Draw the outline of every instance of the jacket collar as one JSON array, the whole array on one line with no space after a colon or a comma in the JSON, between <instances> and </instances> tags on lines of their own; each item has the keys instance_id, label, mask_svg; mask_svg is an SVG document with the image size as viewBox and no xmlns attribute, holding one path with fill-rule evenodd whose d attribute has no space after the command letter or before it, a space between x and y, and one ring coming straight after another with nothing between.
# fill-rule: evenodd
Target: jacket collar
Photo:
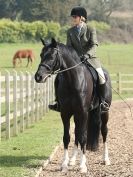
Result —
<instances>
[{"instance_id":1,"label":"jacket collar","mask_svg":"<svg viewBox=\"0 0 133 177\"><path fill-rule=\"evenodd\" d=\"M84 34L87 29L87 25L84 23L81 29L80 34L79 34L77 30L77 26L75 26L72 28L73 30L74 35L79 38L80 37ZM79 36L78 37L78 35L79 35Z\"/></svg>"},{"instance_id":2,"label":"jacket collar","mask_svg":"<svg viewBox=\"0 0 133 177\"><path fill-rule=\"evenodd\" d=\"M84 34L87 29L87 25L84 23L81 29L80 36L80 37Z\"/></svg>"}]
</instances>

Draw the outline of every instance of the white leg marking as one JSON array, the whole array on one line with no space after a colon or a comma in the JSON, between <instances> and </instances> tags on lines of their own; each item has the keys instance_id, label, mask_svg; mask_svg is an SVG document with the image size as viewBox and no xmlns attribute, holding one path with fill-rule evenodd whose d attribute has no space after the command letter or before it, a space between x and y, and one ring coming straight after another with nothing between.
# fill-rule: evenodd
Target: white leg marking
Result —
<instances>
[{"instance_id":1,"label":"white leg marking","mask_svg":"<svg viewBox=\"0 0 133 177\"><path fill-rule=\"evenodd\" d=\"M87 173L86 159L85 153L84 155L82 151L81 150L81 155L80 168L80 172L83 173Z\"/></svg>"},{"instance_id":2,"label":"white leg marking","mask_svg":"<svg viewBox=\"0 0 133 177\"><path fill-rule=\"evenodd\" d=\"M110 165L110 162L108 152L108 147L106 142L102 145L104 146L103 150L104 148L103 153L103 160L105 165Z\"/></svg>"},{"instance_id":3,"label":"white leg marking","mask_svg":"<svg viewBox=\"0 0 133 177\"><path fill-rule=\"evenodd\" d=\"M68 170L68 164L69 160L68 151L69 150L65 149L64 152L63 162L61 166L62 173L63 172L67 172Z\"/></svg>"},{"instance_id":4,"label":"white leg marking","mask_svg":"<svg viewBox=\"0 0 133 177\"><path fill-rule=\"evenodd\" d=\"M72 156L70 160L69 165L74 166L76 161L76 157L78 153L78 148L75 144Z\"/></svg>"}]
</instances>

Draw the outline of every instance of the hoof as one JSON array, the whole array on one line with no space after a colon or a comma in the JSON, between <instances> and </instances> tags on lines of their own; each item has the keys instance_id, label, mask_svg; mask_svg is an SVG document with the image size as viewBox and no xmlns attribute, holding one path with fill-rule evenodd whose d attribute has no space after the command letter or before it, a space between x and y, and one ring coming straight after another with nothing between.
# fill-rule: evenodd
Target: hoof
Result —
<instances>
[{"instance_id":1,"label":"hoof","mask_svg":"<svg viewBox=\"0 0 133 177\"><path fill-rule=\"evenodd\" d=\"M74 166L76 162L75 163L76 159L70 159L69 164L69 166Z\"/></svg>"},{"instance_id":2,"label":"hoof","mask_svg":"<svg viewBox=\"0 0 133 177\"><path fill-rule=\"evenodd\" d=\"M106 160L102 163L105 165L110 165L111 164L109 159L107 160Z\"/></svg>"},{"instance_id":3,"label":"hoof","mask_svg":"<svg viewBox=\"0 0 133 177\"><path fill-rule=\"evenodd\" d=\"M68 171L68 167L66 165L65 167L61 167L61 172L66 174Z\"/></svg>"},{"instance_id":4,"label":"hoof","mask_svg":"<svg viewBox=\"0 0 133 177\"><path fill-rule=\"evenodd\" d=\"M87 166L83 167L80 167L80 173L82 174L86 174L87 172Z\"/></svg>"}]
</instances>

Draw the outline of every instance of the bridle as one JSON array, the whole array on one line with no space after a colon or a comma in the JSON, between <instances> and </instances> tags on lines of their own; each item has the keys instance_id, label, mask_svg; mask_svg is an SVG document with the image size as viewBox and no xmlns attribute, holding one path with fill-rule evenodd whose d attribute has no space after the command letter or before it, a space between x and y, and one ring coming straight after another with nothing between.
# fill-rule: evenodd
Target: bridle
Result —
<instances>
[{"instance_id":1,"label":"bridle","mask_svg":"<svg viewBox=\"0 0 133 177\"><path fill-rule=\"evenodd\" d=\"M50 69L50 73L43 79L47 79L45 78L52 76L50 75L54 75L57 74L62 73L75 68L81 64L85 62L83 61L82 61L75 65L71 67L64 69L61 70L61 67L63 62L62 55L59 49L60 48L55 48L53 49L57 51L55 60L53 64L53 67L52 68L48 65L44 63L43 63L38 66L42 66L48 69L49 71ZM54 70L57 65L57 63L59 60L59 69L55 70Z\"/></svg>"}]
</instances>

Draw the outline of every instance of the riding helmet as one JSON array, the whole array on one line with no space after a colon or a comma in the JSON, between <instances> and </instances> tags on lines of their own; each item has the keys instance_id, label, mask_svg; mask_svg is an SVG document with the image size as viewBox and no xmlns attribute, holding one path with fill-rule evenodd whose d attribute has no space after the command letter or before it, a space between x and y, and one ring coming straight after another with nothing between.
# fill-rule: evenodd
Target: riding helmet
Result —
<instances>
[{"instance_id":1,"label":"riding helmet","mask_svg":"<svg viewBox=\"0 0 133 177\"><path fill-rule=\"evenodd\" d=\"M71 11L71 16L77 16L81 17L82 15L87 21L87 12L85 8L78 6L76 7L74 7Z\"/></svg>"}]
</instances>

